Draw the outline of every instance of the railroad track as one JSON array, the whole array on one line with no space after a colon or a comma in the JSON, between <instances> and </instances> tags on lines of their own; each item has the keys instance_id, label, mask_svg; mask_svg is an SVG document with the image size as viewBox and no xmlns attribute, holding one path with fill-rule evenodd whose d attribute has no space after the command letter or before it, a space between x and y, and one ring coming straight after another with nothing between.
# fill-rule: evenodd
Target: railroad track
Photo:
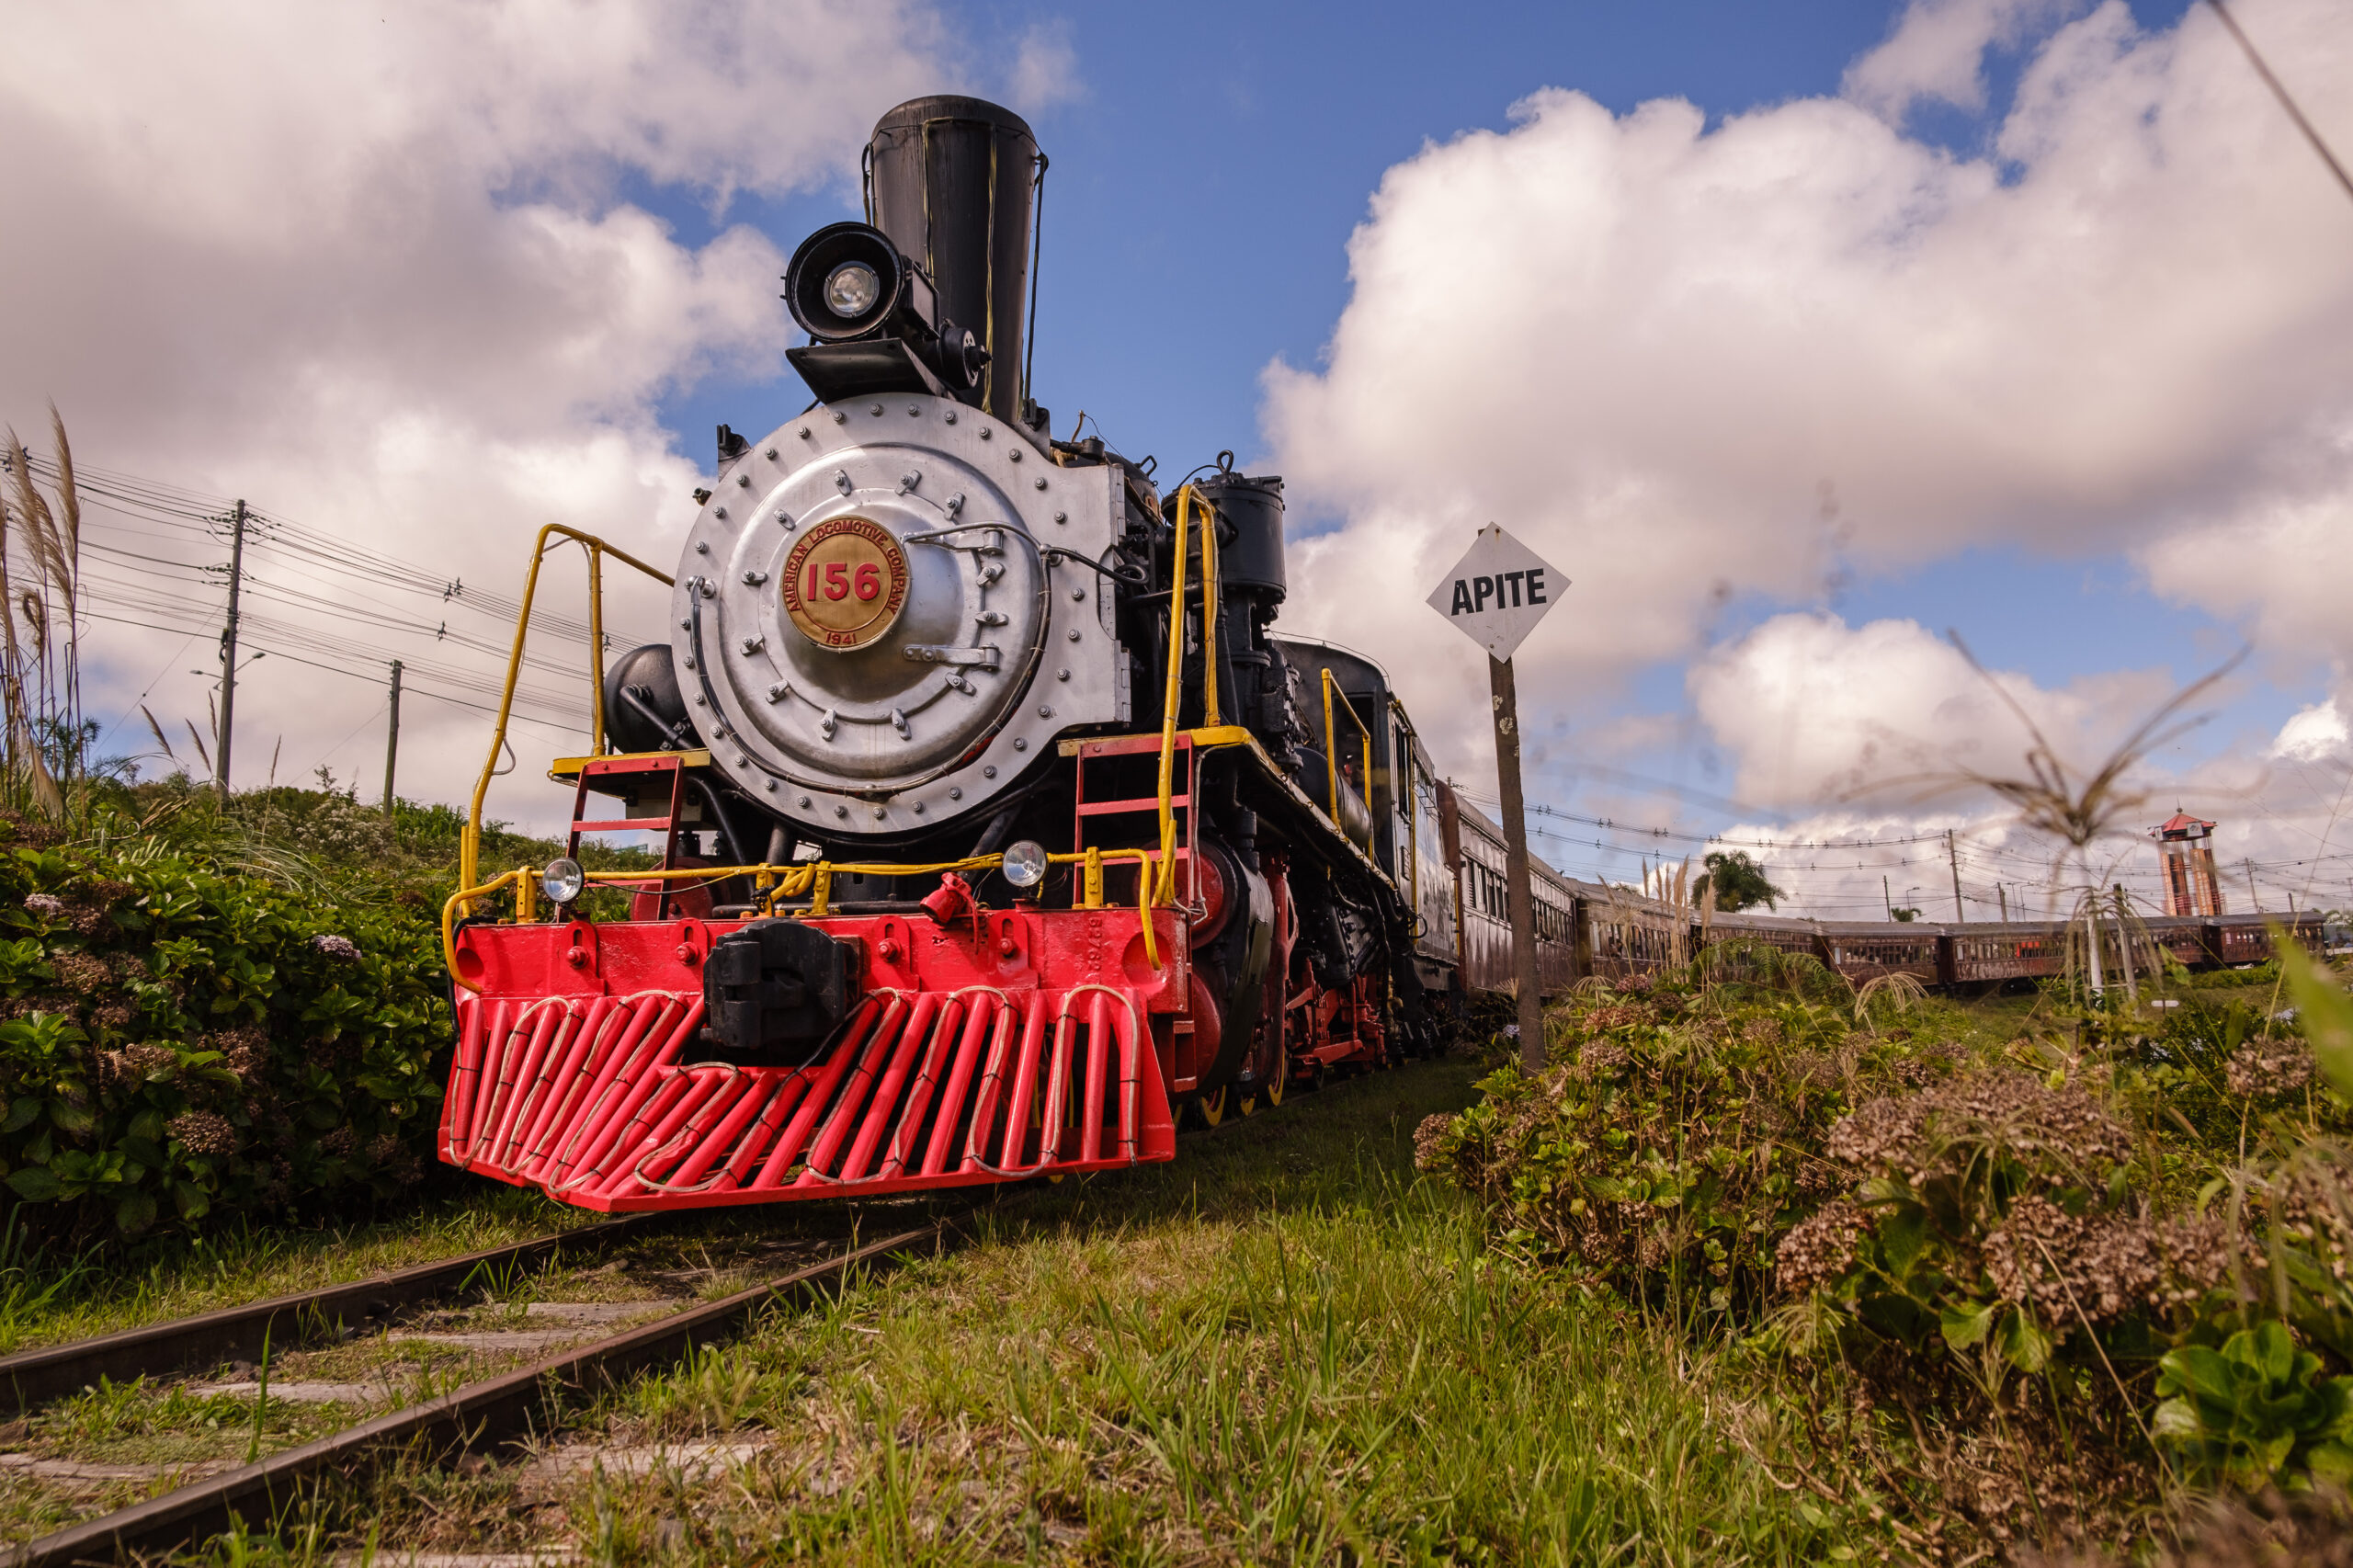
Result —
<instances>
[{"instance_id":1,"label":"railroad track","mask_svg":"<svg viewBox=\"0 0 2353 1568\"><path fill-rule=\"evenodd\" d=\"M0 1403L17 1415L107 1379L120 1383L141 1377L158 1378L199 1368L259 1358L272 1340L282 1345L314 1325L385 1321L405 1309L460 1291L472 1279L546 1264L566 1249L594 1248L643 1229L647 1216L633 1216L566 1232L554 1233L370 1278L0 1358Z\"/></svg>"},{"instance_id":2,"label":"railroad track","mask_svg":"<svg viewBox=\"0 0 2353 1568\"><path fill-rule=\"evenodd\" d=\"M731 1293L535 1357L530 1361L255 1460L199 1477L165 1493L0 1551L0 1568L57 1568L155 1554L199 1541L229 1528L233 1519L263 1525L285 1513L311 1483L331 1473L349 1476L396 1457L421 1455L445 1462L552 1428L560 1403L610 1389L636 1371L680 1359L696 1346L729 1338L768 1304L819 1290L863 1264L948 1244L961 1221L986 1204L970 1202L946 1214L871 1241L834 1244L826 1256ZM449 1294L487 1273L543 1262L585 1240L599 1245L646 1230L647 1216L484 1251L381 1277L0 1359L0 1384L23 1410L107 1378L165 1377L245 1358L279 1335L344 1318L388 1325L400 1309ZM534 1337L524 1335L415 1334L401 1337L428 1346ZM278 1400L337 1400L340 1385L287 1386ZM212 1393L261 1391L255 1385L213 1386ZM560 1328L538 1333L545 1340L567 1337ZM614 1307L658 1307L664 1303L623 1302Z\"/></svg>"}]
</instances>

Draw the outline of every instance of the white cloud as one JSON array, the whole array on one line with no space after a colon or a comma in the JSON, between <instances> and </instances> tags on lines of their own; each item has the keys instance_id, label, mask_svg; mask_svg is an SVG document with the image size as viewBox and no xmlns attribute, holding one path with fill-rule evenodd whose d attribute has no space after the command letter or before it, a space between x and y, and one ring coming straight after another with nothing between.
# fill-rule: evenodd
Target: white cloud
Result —
<instances>
[{"instance_id":1,"label":"white cloud","mask_svg":"<svg viewBox=\"0 0 2353 1568\"><path fill-rule=\"evenodd\" d=\"M1076 52L1070 42L1066 26L1039 22L1025 32L1013 62L1007 85L1009 102L1023 115L1031 117L1083 96L1084 85L1079 76Z\"/></svg>"},{"instance_id":2,"label":"white cloud","mask_svg":"<svg viewBox=\"0 0 2353 1568\"><path fill-rule=\"evenodd\" d=\"M1520 656L1521 687L1572 713L1644 666L1689 654L1728 591L1809 600L1843 553L1867 566L1915 565L1985 542L2079 553L2139 546L2162 590L2258 624L2317 624L2320 576L2263 528L2286 500L2331 517L2353 496L2353 372L2340 348L2353 329L2352 212L2211 17L2194 9L2174 29L2145 33L2111 0L2036 46L1988 157L1961 157L1909 138L1850 100L1802 99L1710 125L1692 105L1660 100L1617 117L1577 93L1546 89L1522 103L1509 131L1467 133L1390 169L1349 248L1353 294L1319 368L1269 367L1264 421L1297 506L1341 513L1345 525L1298 547L1297 573L1331 587L1289 608L1302 629L1378 647L1422 636L1434 656L1397 660L1409 701L1440 715L1480 670L1416 601L1476 525L1502 520L1576 581ZM2326 131L2353 144L2353 18L2321 0L2274 0L2240 8ZM1896 40L1936 23L1948 38L1918 57L1966 61L2028 11L1982 6L1910 12ZM2236 555L2207 577L2169 568L2167 551L2196 537L2228 538ZM1475 713L1432 737L1456 759L1484 752ZM1883 64L1883 82L1945 93L1955 78ZM2353 644L2340 617L2326 646Z\"/></svg>"},{"instance_id":3,"label":"white cloud","mask_svg":"<svg viewBox=\"0 0 2353 1568\"><path fill-rule=\"evenodd\" d=\"M1850 64L1841 84L1846 96L1898 123L1915 101L1928 98L1969 109L1983 109L1988 94L1981 62L1989 46L2016 44L2032 29L2082 7L2078 0L1910 0L1886 40Z\"/></svg>"},{"instance_id":4,"label":"white cloud","mask_svg":"<svg viewBox=\"0 0 2353 1568\"><path fill-rule=\"evenodd\" d=\"M2284 723L2266 755L2298 762L2312 762L2343 755L2349 735L2346 717L2334 698L2299 710Z\"/></svg>"},{"instance_id":5,"label":"white cloud","mask_svg":"<svg viewBox=\"0 0 2353 1568\"><path fill-rule=\"evenodd\" d=\"M2125 731L2169 696L2172 683L2162 672L2093 676L2061 691L2043 688L2014 672L1978 673L1954 646L1909 620L1878 620L1852 629L1834 616L1792 613L1774 617L1738 641L1714 649L1692 665L1686 682L1696 711L1718 744L1738 760L1734 793L1745 801L1801 809L1839 800L1910 802L1962 798L1982 808L1984 792L1962 787L1963 776L2018 777L2033 739L2020 710L2080 778L2100 765Z\"/></svg>"},{"instance_id":6,"label":"white cloud","mask_svg":"<svg viewBox=\"0 0 2353 1568\"><path fill-rule=\"evenodd\" d=\"M757 378L779 369L789 325L775 293L783 258L766 236L741 225L691 246L623 196L627 180L698 189L716 214L739 189L779 195L855 177L857 150L880 110L1006 62L956 62L938 17L920 0L680 0L642 5L426 0L396 6L188 4L146 6L130 26L74 7L19 8L0 66L0 198L15 219L0 260L0 415L33 435L49 397L64 410L82 462L253 500L324 533L512 595L533 532L551 520L592 529L666 566L703 454L681 455L654 415L658 399L716 371ZM282 782L341 743L340 770L373 779L381 759L381 691L294 664L295 655L412 662L413 691L434 659L494 670L503 662L433 641L437 620L496 642L496 620L435 599L301 576L316 566L263 548L250 612L291 627L240 690L239 782L259 782L278 735ZM209 662L210 642L108 624L93 632L89 708L104 721L131 714L110 748L143 729L129 700L161 669L153 707L165 718L204 713L203 683L176 672ZM403 714L404 785L428 797L463 798L486 735L481 714L413 699ZM176 624L217 614L218 589L133 562L99 560L103 613ZM220 547L167 535L114 541L136 551L219 560ZM622 629L648 626L654 598L616 583ZM578 566L561 562L549 583L576 614ZM422 637L375 627L379 612L423 619ZM284 604L297 592L322 592L346 611ZM536 756L564 746L544 729L522 736ZM1069 61L1025 66L1044 92Z\"/></svg>"},{"instance_id":7,"label":"white cloud","mask_svg":"<svg viewBox=\"0 0 2353 1568\"><path fill-rule=\"evenodd\" d=\"M2270 907L2353 903L2344 714L2333 700L2304 709L2283 726L2267 754L2283 765L2159 747L2120 776L2118 793L2139 797L2082 856L2019 826L2013 805L1963 778L2028 778L2029 717L2077 789L2174 691L2165 672L2102 674L2049 688L2013 670L1980 675L1955 648L1910 620L1881 620L1852 628L1832 615L1782 614L1695 660L1687 678L1694 710L1732 767L1739 798L1789 812L1790 821L1734 824L1723 837L1793 845L1757 855L1792 893L1792 909L1824 918L1875 919L1886 898L1922 908L1929 920L1951 919L1954 859L1971 921L2019 913L2067 907L2087 878L2102 888L2121 882L2150 908L2162 896L2146 830L2181 805L2217 821L2217 855L2236 868L2226 892L2232 908L2245 909L2250 860ZM2190 721L2221 706L2227 691L2182 712Z\"/></svg>"}]
</instances>

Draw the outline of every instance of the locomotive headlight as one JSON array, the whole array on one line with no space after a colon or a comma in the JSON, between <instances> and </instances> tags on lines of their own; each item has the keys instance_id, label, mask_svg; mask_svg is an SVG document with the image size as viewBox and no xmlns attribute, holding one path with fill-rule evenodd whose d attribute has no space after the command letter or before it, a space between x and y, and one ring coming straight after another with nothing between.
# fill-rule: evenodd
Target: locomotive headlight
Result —
<instances>
[{"instance_id":1,"label":"locomotive headlight","mask_svg":"<svg viewBox=\"0 0 2353 1568\"><path fill-rule=\"evenodd\" d=\"M1023 840L1012 845L1003 853L1001 868L1006 880L1017 889L1035 888L1044 879L1049 864L1048 852L1035 841Z\"/></svg>"},{"instance_id":2,"label":"locomotive headlight","mask_svg":"<svg viewBox=\"0 0 2353 1568\"><path fill-rule=\"evenodd\" d=\"M569 858L560 858L550 863L540 876L541 889L551 903L560 905L569 905L580 896L585 886L585 870L578 861Z\"/></svg>"},{"instance_id":3,"label":"locomotive headlight","mask_svg":"<svg viewBox=\"0 0 2353 1568\"><path fill-rule=\"evenodd\" d=\"M839 266L828 276L824 288L825 303L837 314L846 318L861 317L871 310L881 294L881 281L874 270L862 262L851 261Z\"/></svg>"},{"instance_id":4,"label":"locomotive headlight","mask_svg":"<svg viewBox=\"0 0 2353 1568\"><path fill-rule=\"evenodd\" d=\"M924 301L909 297L919 273L880 230L859 222L841 222L824 227L805 240L794 254L786 275L784 298L796 322L817 342L826 343L863 337L881 331L912 309L919 312Z\"/></svg>"}]
</instances>

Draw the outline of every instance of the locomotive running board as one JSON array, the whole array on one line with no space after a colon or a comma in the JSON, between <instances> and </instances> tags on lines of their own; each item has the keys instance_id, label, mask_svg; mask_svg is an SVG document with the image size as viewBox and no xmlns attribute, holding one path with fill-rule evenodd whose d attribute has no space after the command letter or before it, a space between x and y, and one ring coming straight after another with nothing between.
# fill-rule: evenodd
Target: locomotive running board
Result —
<instances>
[{"instance_id":1,"label":"locomotive running board","mask_svg":"<svg viewBox=\"0 0 2353 1568\"><path fill-rule=\"evenodd\" d=\"M1087 983L1060 990L870 991L823 1062L799 1069L679 1060L702 1028L701 993L655 990L620 996L460 997L460 1046L441 1122L440 1152L446 1162L596 1210L668 1210L879 1194L1116 1169L1175 1157L1173 1116L1139 992Z\"/></svg>"}]
</instances>

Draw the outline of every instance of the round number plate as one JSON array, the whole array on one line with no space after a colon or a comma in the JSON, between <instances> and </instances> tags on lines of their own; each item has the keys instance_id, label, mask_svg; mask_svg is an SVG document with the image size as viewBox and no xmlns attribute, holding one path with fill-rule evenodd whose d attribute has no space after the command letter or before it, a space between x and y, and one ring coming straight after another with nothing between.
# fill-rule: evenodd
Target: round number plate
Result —
<instances>
[{"instance_id":1,"label":"round number plate","mask_svg":"<svg viewBox=\"0 0 2353 1568\"><path fill-rule=\"evenodd\" d=\"M870 644L886 633L898 617L908 593L907 562L898 543L882 526L861 517L835 517L809 528L789 554L781 585L782 605L793 624L816 645L836 651L853 651Z\"/></svg>"}]
</instances>

